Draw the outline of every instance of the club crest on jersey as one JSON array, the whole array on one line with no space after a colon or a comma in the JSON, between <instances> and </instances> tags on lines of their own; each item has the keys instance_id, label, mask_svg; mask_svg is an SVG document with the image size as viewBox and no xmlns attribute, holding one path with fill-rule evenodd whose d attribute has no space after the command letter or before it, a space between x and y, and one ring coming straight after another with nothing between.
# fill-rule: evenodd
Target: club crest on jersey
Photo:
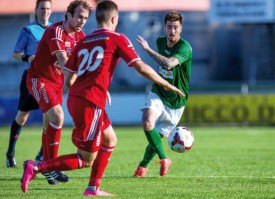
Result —
<instances>
[{"instance_id":1,"label":"club crest on jersey","mask_svg":"<svg viewBox=\"0 0 275 199\"><path fill-rule=\"evenodd\" d=\"M65 41L65 47L70 47L71 45L71 43L67 41Z\"/></svg>"},{"instance_id":2,"label":"club crest on jersey","mask_svg":"<svg viewBox=\"0 0 275 199\"><path fill-rule=\"evenodd\" d=\"M170 55L171 52L165 49L165 53L169 55Z\"/></svg>"},{"instance_id":3,"label":"club crest on jersey","mask_svg":"<svg viewBox=\"0 0 275 199\"><path fill-rule=\"evenodd\" d=\"M166 78L173 79L173 71L171 70L168 71L164 69L160 66L159 67L159 74Z\"/></svg>"},{"instance_id":4,"label":"club crest on jersey","mask_svg":"<svg viewBox=\"0 0 275 199\"><path fill-rule=\"evenodd\" d=\"M69 48L71 47L67 48L66 52L69 53L71 52L71 48Z\"/></svg>"}]
</instances>

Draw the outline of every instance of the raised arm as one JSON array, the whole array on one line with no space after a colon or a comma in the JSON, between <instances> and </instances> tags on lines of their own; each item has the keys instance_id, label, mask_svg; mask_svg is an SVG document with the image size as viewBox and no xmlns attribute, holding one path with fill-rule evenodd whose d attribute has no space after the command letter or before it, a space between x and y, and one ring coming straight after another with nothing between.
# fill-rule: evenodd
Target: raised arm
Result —
<instances>
[{"instance_id":1,"label":"raised arm","mask_svg":"<svg viewBox=\"0 0 275 199\"><path fill-rule=\"evenodd\" d=\"M137 39L138 43L142 46L143 50L156 62L161 66L166 69L169 70L173 68L175 66L179 64L179 60L173 57L167 58L154 51L155 50L151 49L146 40L140 36L136 36L138 37Z\"/></svg>"}]
</instances>

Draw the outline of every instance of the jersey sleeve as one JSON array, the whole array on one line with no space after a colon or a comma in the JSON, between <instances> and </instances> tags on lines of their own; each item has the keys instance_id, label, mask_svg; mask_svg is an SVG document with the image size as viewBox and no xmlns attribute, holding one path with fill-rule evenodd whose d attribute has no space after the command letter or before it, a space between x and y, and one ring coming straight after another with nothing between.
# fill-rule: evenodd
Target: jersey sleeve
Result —
<instances>
[{"instance_id":1,"label":"jersey sleeve","mask_svg":"<svg viewBox=\"0 0 275 199\"><path fill-rule=\"evenodd\" d=\"M119 56L126 62L128 66L132 66L132 64L136 61L140 60L140 59L135 50L134 47L130 41L125 35L121 34L119 37L119 39L117 41L117 48Z\"/></svg>"},{"instance_id":2,"label":"jersey sleeve","mask_svg":"<svg viewBox=\"0 0 275 199\"><path fill-rule=\"evenodd\" d=\"M17 40L16 44L14 48L14 52L23 52L28 42L28 40L29 34L25 28L23 28L20 32L20 33Z\"/></svg>"},{"instance_id":3,"label":"jersey sleeve","mask_svg":"<svg viewBox=\"0 0 275 199\"><path fill-rule=\"evenodd\" d=\"M177 59L178 59L180 65L188 60L190 56L191 50L191 48L189 44L185 44L183 43L179 45L173 50L173 51L171 55L171 56L176 58Z\"/></svg>"},{"instance_id":4,"label":"jersey sleeve","mask_svg":"<svg viewBox=\"0 0 275 199\"><path fill-rule=\"evenodd\" d=\"M66 52L65 49L65 44L63 38L64 31L59 27L57 27L49 29L48 35L46 35L50 37L51 38L47 39L49 48L52 55L58 52Z\"/></svg>"}]
</instances>

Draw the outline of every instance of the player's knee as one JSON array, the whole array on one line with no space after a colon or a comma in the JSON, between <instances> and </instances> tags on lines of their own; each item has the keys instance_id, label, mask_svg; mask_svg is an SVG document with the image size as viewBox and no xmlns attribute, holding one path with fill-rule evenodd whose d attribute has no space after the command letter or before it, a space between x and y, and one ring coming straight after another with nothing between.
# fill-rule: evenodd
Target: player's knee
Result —
<instances>
[{"instance_id":1,"label":"player's knee","mask_svg":"<svg viewBox=\"0 0 275 199\"><path fill-rule=\"evenodd\" d=\"M115 134L113 132L113 134L106 136L105 133L102 141L102 145L110 147L112 147L116 146L117 142L117 138Z\"/></svg>"},{"instance_id":2,"label":"player's knee","mask_svg":"<svg viewBox=\"0 0 275 199\"><path fill-rule=\"evenodd\" d=\"M154 124L148 120L144 121L143 122L143 128L145 131L149 131L153 129L154 128Z\"/></svg>"},{"instance_id":3,"label":"player's knee","mask_svg":"<svg viewBox=\"0 0 275 199\"><path fill-rule=\"evenodd\" d=\"M84 158L84 167L91 167L93 164L94 160L87 159L85 160Z\"/></svg>"},{"instance_id":4,"label":"player's knee","mask_svg":"<svg viewBox=\"0 0 275 199\"><path fill-rule=\"evenodd\" d=\"M112 137L112 139L110 139L104 142L103 145L110 147L112 147L116 146L117 142L117 138L116 137Z\"/></svg>"},{"instance_id":5,"label":"player's knee","mask_svg":"<svg viewBox=\"0 0 275 199\"><path fill-rule=\"evenodd\" d=\"M26 116L17 116L15 119L17 124L21 126L22 126L27 122L28 116L29 115L24 115Z\"/></svg>"},{"instance_id":6,"label":"player's knee","mask_svg":"<svg viewBox=\"0 0 275 199\"><path fill-rule=\"evenodd\" d=\"M116 137L114 137L116 138L112 141L111 146L116 146L117 145L117 141L118 141Z\"/></svg>"},{"instance_id":7,"label":"player's knee","mask_svg":"<svg viewBox=\"0 0 275 199\"><path fill-rule=\"evenodd\" d=\"M64 117L61 113L60 115L54 115L56 116L52 118L51 121L52 122L57 125L60 126L62 126L64 121Z\"/></svg>"},{"instance_id":8,"label":"player's knee","mask_svg":"<svg viewBox=\"0 0 275 199\"><path fill-rule=\"evenodd\" d=\"M20 126L24 126L27 120L25 119L24 121L23 119L19 120L17 118L16 123Z\"/></svg>"}]
</instances>

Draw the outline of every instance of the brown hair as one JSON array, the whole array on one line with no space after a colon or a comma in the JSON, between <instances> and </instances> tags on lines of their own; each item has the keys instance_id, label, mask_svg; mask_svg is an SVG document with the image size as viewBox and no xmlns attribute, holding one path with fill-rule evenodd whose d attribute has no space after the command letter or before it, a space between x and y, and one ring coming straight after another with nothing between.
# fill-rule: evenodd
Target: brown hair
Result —
<instances>
[{"instance_id":1,"label":"brown hair","mask_svg":"<svg viewBox=\"0 0 275 199\"><path fill-rule=\"evenodd\" d=\"M165 18L164 21L166 26L167 21L173 21L171 22L179 21L182 26L182 15L179 13L175 11L171 11L165 14Z\"/></svg>"},{"instance_id":2,"label":"brown hair","mask_svg":"<svg viewBox=\"0 0 275 199\"><path fill-rule=\"evenodd\" d=\"M75 0L71 2L67 8L67 10L65 14L65 20L69 19L67 17L67 13L71 13L72 17L74 13L74 12L76 8L76 7L80 6L87 10L88 10L89 14L89 18L92 12L92 8L86 0Z\"/></svg>"},{"instance_id":3,"label":"brown hair","mask_svg":"<svg viewBox=\"0 0 275 199\"><path fill-rule=\"evenodd\" d=\"M116 12L118 11L118 7L117 4L112 1L108 0L103 0L105 1L101 1L97 4L96 11L96 19L98 24L102 24L102 23L107 21L109 19L110 15L111 12L112 14L112 11L116 11Z\"/></svg>"}]
</instances>

